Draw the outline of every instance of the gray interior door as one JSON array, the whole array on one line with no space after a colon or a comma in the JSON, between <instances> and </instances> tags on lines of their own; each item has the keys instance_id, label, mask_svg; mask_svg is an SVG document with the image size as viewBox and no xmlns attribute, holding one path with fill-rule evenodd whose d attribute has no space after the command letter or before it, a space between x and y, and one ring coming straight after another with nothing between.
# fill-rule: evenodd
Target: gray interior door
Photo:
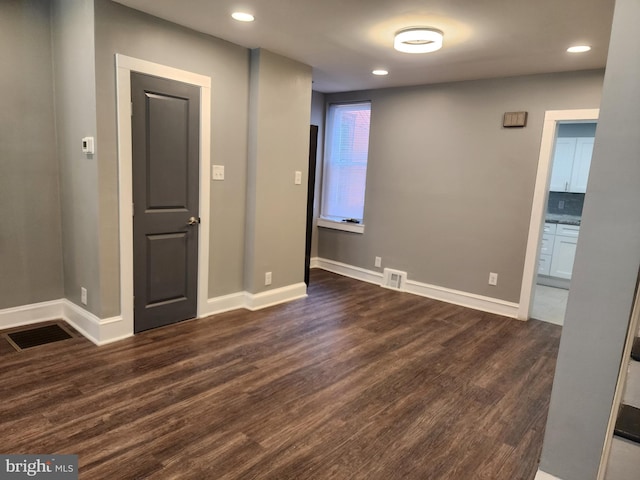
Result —
<instances>
[{"instance_id":1,"label":"gray interior door","mask_svg":"<svg viewBox=\"0 0 640 480\"><path fill-rule=\"evenodd\" d=\"M199 87L137 73L131 73L132 106L133 183L134 306L134 331L138 332L195 317L197 313L198 235L199 223Z\"/></svg>"}]
</instances>

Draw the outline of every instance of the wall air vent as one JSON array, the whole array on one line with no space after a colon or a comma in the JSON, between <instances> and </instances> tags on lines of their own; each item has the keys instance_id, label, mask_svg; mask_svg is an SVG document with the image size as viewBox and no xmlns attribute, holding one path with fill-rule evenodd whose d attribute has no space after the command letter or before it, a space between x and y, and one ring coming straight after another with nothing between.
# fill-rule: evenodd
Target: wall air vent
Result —
<instances>
[{"instance_id":1,"label":"wall air vent","mask_svg":"<svg viewBox=\"0 0 640 480\"><path fill-rule=\"evenodd\" d=\"M406 282L407 276L406 272L385 268L383 272L383 281L381 286L387 288L397 290L403 290Z\"/></svg>"}]
</instances>

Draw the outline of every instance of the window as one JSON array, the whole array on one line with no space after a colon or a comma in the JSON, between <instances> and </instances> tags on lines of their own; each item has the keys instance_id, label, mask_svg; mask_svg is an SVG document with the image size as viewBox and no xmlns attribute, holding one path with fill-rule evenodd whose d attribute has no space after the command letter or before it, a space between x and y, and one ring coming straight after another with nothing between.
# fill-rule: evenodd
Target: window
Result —
<instances>
[{"instance_id":1,"label":"window","mask_svg":"<svg viewBox=\"0 0 640 480\"><path fill-rule=\"evenodd\" d=\"M341 228L332 222L340 222L351 227L346 229L353 231L362 231L362 222L363 218L369 141L370 111L370 102L351 104L338 104L330 105L328 114L327 127L327 138L324 170L321 219L329 222L319 222L319 225L334 228Z\"/></svg>"}]
</instances>

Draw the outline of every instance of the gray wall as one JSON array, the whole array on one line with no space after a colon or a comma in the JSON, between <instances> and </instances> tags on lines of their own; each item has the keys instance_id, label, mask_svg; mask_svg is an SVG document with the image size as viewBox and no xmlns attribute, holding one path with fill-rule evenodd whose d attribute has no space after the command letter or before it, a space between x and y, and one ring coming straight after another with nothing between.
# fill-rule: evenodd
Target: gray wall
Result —
<instances>
[{"instance_id":1,"label":"gray wall","mask_svg":"<svg viewBox=\"0 0 640 480\"><path fill-rule=\"evenodd\" d=\"M317 221L320 211L320 206L321 188L322 182L324 146L325 108L325 94L315 91L312 92L311 115L311 125L318 125L318 139L317 156L314 197L313 229L312 232L311 258L318 257L318 234Z\"/></svg>"},{"instance_id":2,"label":"gray wall","mask_svg":"<svg viewBox=\"0 0 640 480\"><path fill-rule=\"evenodd\" d=\"M54 54L56 124L60 172L64 273L64 297L80 305L80 287L88 289L88 310L99 316L102 312L100 290L99 241L98 232L99 219L97 185L98 172L96 156L89 158L81 152L81 139L86 136L96 136L96 107L93 22L94 16L93 3L80 0L57 0L52 3L53 50ZM98 153L101 139L96 138Z\"/></svg>"},{"instance_id":3,"label":"gray wall","mask_svg":"<svg viewBox=\"0 0 640 480\"><path fill-rule=\"evenodd\" d=\"M254 293L298 283L304 281L304 270L309 140L309 124L311 105L311 67L259 48L251 52L250 110L248 170L247 211L247 234L245 254L245 290ZM302 171L302 184L294 185L294 171ZM265 274L268 270L272 272L272 286L264 286Z\"/></svg>"},{"instance_id":4,"label":"gray wall","mask_svg":"<svg viewBox=\"0 0 640 480\"><path fill-rule=\"evenodd\" d=\"M640 261L640 140L638 133L640 88L640 57L636 51L640 39L640 3L636 0L617 0L615 11L600 113L570 292L555 376L540 469L566 480L591 480L596 478L632 306Z\"/></svg>"},{"instance_id":5,"label":"gray wall","mask_svg":"<svg viewBox=\"0 0 640 480\"><path fill-rule=\"evenodd\" d=\"M48 3L36 0L5 0L0 3L0 57L3 66L0 78L0 87L3 93L0 102L0 226L0 309L61 298L63 294L60 218L60 201L54 120L53 81L51 50L51 34Z\"/></svg>"},{"instance_id":6,"label":"gray wall","mask_svg":"<svg viewBox=\"0 0 640 480\"><path fill-rule=\"evenodd\" d=\"M599 107L603 71L587 71L572 73L541 75L327 95L327 103L371 99L372 105L369 159L364 218L365 234L357 234L320 228L318 254L322 257L373 270L375 256L382 256L382 266L407 271L409 279L513 302L519 301L531 207L545 110ZM522 129L505 129L501 126L504 111L529 111L528 126ZM488 285L489 272L498 272L499 278L496 288Z\"/></svg>"},{"instance_id":7,"label":"gray wall","mask_svg":"<svg viewBox=\"0 0 640 480\"><path fill-rule=\"evenodd\" d=\"M225 181L211 182L211 198L209 296L214 297L243 290L243 277L248 109L249 53L247 49L176 25L105 0L96 0L96 66L98 101L99 164L100 218L99 228L101 245L100 268L102 278L104 302L103 316L117 314L119 309L118 202L115 67L114 54L118 53L209 76L212 81L211 163L225 165Z\"/></svg>"}]
</instances>

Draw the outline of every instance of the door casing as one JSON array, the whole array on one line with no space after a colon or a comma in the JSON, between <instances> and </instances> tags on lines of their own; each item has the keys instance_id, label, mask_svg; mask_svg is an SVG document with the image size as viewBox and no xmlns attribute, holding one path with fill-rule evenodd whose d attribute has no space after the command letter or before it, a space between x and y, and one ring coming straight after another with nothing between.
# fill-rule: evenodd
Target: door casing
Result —
<instances>
[{"instance_id":1,"label":"door casing","mask_svg":"<svg viewBox=\"0 0 640 480\"><path fill-rule=\"evenodd\" d=\"M210 212L210 186L209 173L211 169L210 153L211 137L211 81L210 77L123 55L115 54L117 90L116 97L117 103L118 157L120 266L120 293L121 321L118 327L109 330L110 341L133 335L134 329L133 282L134 274L133 270L132 165L131 110L131 88L130 75L132 71L192 84L200 87L200 191L199 195L201 224L198 251L198 296L197 317L206 315L208 305Z\"/></svg>"}]
</instances>

